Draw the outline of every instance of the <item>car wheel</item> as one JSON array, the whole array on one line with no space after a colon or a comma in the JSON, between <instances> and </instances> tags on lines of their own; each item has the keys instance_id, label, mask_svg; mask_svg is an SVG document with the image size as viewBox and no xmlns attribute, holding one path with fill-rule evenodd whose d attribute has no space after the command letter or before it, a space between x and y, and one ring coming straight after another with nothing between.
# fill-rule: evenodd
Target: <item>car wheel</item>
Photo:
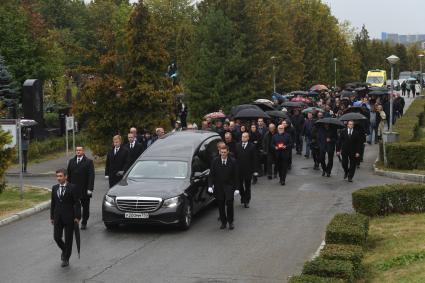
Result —
<instances>
[{"instance_id":1,"label":"car wheel","mask_svg":"<svg viewBox=\"0 0 425 283\"><path fill-rule=\"evenodd\" d=\"M115 230L120 226L117 224L115 224L104 222L105 227L109 230Z\"/></svg>"},{"instance_id":2,"label":"car wheel","mask_svg":"<svg viewBox=\"0 0 425 283\"><path fill-rule=\"evenodd\" d=\"M192 207L190 203L188 201L187 203L184 207L182 214L182 216L180 222L180 228L183 230L187 230L189 229L192 222L192 215L193 217Z\"/></svg>"}]
</instances>

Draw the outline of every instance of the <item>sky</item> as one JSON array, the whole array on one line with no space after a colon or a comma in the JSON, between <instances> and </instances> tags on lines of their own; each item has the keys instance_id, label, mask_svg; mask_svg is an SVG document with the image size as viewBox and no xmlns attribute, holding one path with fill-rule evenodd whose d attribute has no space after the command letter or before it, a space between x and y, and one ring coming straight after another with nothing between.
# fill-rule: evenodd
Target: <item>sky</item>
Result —
<instances>
[{"instance_id":1,"label":"sky","mask_svg":"<svg viewBox=\"0 0 425 283\"><path fill-rule=\"evenodd\" d=\"M360 29L365 24L371 38L381 38L381 32L405 34L425 34L425 0L322 0L330 6L333 15L341 21L348 20L355 28Z\"/></svg>"}]
</instances>

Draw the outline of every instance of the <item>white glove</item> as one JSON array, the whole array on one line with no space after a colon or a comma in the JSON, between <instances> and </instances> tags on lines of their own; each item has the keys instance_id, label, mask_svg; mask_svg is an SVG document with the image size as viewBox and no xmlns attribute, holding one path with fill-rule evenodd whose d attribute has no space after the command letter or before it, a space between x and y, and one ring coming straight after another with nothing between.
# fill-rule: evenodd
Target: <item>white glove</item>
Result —
<instances>
[{"instance_id":1,"label":"white glove","mask_svg":"<svg viewBox=\"0 0 425 283\"><path fill-rule=\"evenodd\" d=\"M258 172L254 172L253 175L254 176L258 176L259 175Z\"/></svg>"},{"instance_id":2,"label":"white glove","mask_svg":"<svg viewBox=\"0 0 425 283\"><path fill-rule=\"evenodd\" d=\"M93 192L92 190L88 190L87 193L87 195L92 196Z\"/></svg>"},{"instance_id":3,"label":"white glove","mask_svg":"<svg viewBox=\"0 0 425 283\"><path fill-rule=\"evenodd\" d=\"M119 171L115 174L118 176L123 176L124 175L124 171Z\"/></svg>"},{"instance_id":4,"label":"white glove","mask_svg":"<svg viewBox=\"0 0 425 283\"><path fill-rule=\"evenodd\" d=\"M212 194L213 192L213 188L211 187L208 188L208 193Z\"/></svg>"},{"instance_id":5,"label":"white glove","mask_svg":"<svg viewBox=\"0 0 425 283\"><path fill-rule=\"evenodd\" d=\"M239 190L235 190L234 193L234 195L235 197L239 195L240 194Z\"/></svg>"},{"instance_id":6,"label":"white glove","mask_svg":"<svg viewBox=\"0 0 425 283\"><path fill-rule=\"evenodd\" d=\"M109 179L109 176L105 176L105 179Z\"/></svg>"}]
</instances>

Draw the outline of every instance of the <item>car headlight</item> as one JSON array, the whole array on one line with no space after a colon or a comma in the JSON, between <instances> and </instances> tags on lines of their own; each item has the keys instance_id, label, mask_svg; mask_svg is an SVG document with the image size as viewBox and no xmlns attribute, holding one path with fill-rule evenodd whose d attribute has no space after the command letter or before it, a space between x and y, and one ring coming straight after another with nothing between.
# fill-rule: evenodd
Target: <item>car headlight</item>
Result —
<instances>
[{"instance_id":1,"label":"car headlight","mask_svg":"<svg viewBox=\"0 0 425 283\"><path fill-rule=\"evenodd\" d=\"M178 196L176 197L175 197L164 200L163 207L170 208L176 207L180 202L180 197Z\"/></svg>"},{"instance_id":2,"label":"car headlight","mask_svg":"<svg viewBox=\"0 0 425 283\"><path fill-rule=\"evenodd\" d=\"M113 196L105 195L105 205L110 206L115 206L115 196Z\"/></svg>"}]
</instances>

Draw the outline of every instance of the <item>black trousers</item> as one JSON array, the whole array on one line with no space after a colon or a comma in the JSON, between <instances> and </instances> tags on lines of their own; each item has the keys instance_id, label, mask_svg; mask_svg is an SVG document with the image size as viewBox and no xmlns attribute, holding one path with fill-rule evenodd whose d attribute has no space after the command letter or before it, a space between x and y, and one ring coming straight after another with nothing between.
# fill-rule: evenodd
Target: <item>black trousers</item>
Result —
<instances>
[{"instance_id":1,"label":"black trousers","mask_svg":"<svg viewBox=\"0 0 425 283\"><path fill-rule=\"evenodd\" d=\"M311 149L312 155L315 166L317 166L317 168L318 168L320 161L320 150L316 147L312 148Z\"/></svg>"},{"instance_id":2,"label":"black trousers","mask_svg":"<svg viewBox=\"0 0 425 283\"><path fill-rule=\"evenodd\" d=\"M281 181L285 181L286 179L287 172L290 165L291 159L290 161L291 153L289 152L287 152L282 155L278 155L276 159L276 164L278 168L279 176Z\"/></svg>"},{"instance_id":3,"label":"black trousers","mask_svg":"<svg viewBox=\"0 0 425 283\"><path fill-rule=\"evenodd\" d=\"M267 167L267 175L270 177L272 177L272 173L274 173L274 175L277 175L278 170L276 164L275 160L275 156L271 154L267 154ZM273 164L275 164L274 171L273 168Z\"/></svg>"},{"instance_id":4,"label":"black trousers","mask_svg":"<svg viewBox=\"0 0 425 283\"><path fill-rule=\"evenodd\" d=\"M251 181L252 177L251 176L249 177L244 177L246 178L240 177L239 180L239 190L241 198L241 203L249 203L251 198Z\"/></svg>"},{"instance_id":5,"label":"black trousers","mask_svg":"<svg viewBox=\"0 0 425 283\"><path fill-rule=\"evenodd\" d=\"M28 150L22 150L23 164L23 168L21 169L25 172L27 171L28 155Z\"/></svg>"},{"instance_id":6,"label":"black trousers","mask_svg":"<svg viewBox=\"0 0 425 283\"><path fill-rule=\"evenodd\" d=\"M220 220L223 224L229 223L233 223L234 219L234 204L233 206L234 201L232 200L217 200L219 210L219 214ZM226 211L226 207L227 209L227 214Z\"/></svg>"},{"instance_id":7,"label":"black trousers","mask_svg":"<svg viewBox=\"0 0 425 283\"><path fill-rule=\"evenodd\" d=\"M303 139L301 133L297 132L295 134L295 139L296 151L297 153L301 153L302 152L303 144Z\"/></svg>"},{"instance_id":8,"label":"black trousers","mask_svg":"<svg viewBox=\"0 0 425 283\"><path fill-rule=\"evenodd\" d=\"M325 173L331 174L332 169L333 167L334 151L329 151L321 150L320 153L320 162L322 169ZM328 159L326 163L326 154Z\"/></svg>"},{"instance_id":9,"label":"black trousers","mask_svg":"<svg viewBox=\"0 0 425 283\"><path fill-rule=\"evenodd\" d=\"M81 224L86 225L90 215L90 198L83 198L81 199L82 213L82 219Z\"/></svg>"},{"instance_id":10,"label":"black trousers","mask_svg":"<svg viewBox=\"0 0 425 283\"><path fill-rule=\"evenodd\" d=\"M69 223L64 223L60 220L56 222L58 223L54 223L54 239L58 246L62 251L64 256L64 259L69 260L70 257L72 252L73 238L74 228L74 224L73 222ZM65 230L65 241L63 241L62 237Z\"/></svg>"},{"instance_id":11,"label":"black trousers","mask_svg":"<svg viewBox=\"0 0 425 283\"><path fill-rule=\"evenodd\" d=\"M355 155L347 154L342 153L342 166L344 170L345 173L348 174L348 178L351 179L354 177L355 172L357 163L357 157L356 159Z\"/></svg>"}]
</instances>

